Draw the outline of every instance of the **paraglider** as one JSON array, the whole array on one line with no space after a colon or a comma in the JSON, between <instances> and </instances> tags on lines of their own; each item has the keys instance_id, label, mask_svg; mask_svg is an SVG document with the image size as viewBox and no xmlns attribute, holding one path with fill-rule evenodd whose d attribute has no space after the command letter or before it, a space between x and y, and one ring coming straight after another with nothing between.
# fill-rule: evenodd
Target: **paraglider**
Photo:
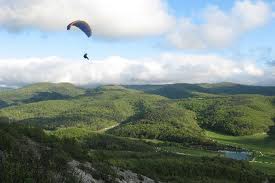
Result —
<instances>
[{"instance_id":1,"label":"paraglider","mask_svg":"<svg viewBox=\"0 0 275 183\"><path fill-rule=\"evenodd\" d=\"M92 30L90 26L87 22L80 20L76 20L78 21L75 21L71 23L67 26L67 30L70 30L72 26L74 26L81 30L89 39L92 35ZM88 55L86 52L83 57L85 57L83 58L89 60Z\"/></svg>"},{"instance_id":2,"label":"paraglider","mask_svg":"<svg viewBox=\"0 0 275 183\"><path fill-rule=\"evenodd\" d=\"M86 52L83 57L85 59L89 60L88 54Z\"/></svg>"}]
</instances>

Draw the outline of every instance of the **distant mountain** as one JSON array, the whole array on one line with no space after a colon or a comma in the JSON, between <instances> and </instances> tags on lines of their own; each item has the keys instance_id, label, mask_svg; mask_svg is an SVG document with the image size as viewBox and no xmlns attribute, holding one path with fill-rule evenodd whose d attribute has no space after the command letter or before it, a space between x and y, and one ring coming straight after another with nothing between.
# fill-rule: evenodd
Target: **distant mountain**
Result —
<instances>
[{"instance_id":1,"label":"distant mountain","mask_svg":"<svg viewBox=\"0 0 275 183\"><path fill-rule=\"evenodd\" d=\"M229 95L248 94L252 94L268 96L275 96L275 87L269 86L256 86L244 85L232 83L226 83L208 84L205 83L201 84L178 84L156 85L128 85L124 87L143 91L147 93L155 94L163 96L174 99L185 98L203 95L207 94L214 95L212 94L225 95Z\"/></svg>"},{"instance_id":2,"label":"distant mountain","mask_svg":"<svg viewBox=\"0 0 275 183\"><path fill-rule=\"evenodd\" d=\"M21 88L17 89L5 89L1 92L0 93L0 107L22 103L28 103L47 100L53 100L69 98L85 94L86 90L84 89L79 88L71 84L67 83L54 84L52 83L38 83Z\"/></svg>"},{"instance_id":3,"label":"distant mountain","mask_svg":"<svg viewBox=\"0 0 275 183\"><path fill-rule=\"evenodd\" d=\"M13 88L5 87L0 87L0 92L4 91L8 91L13 90Z\"/></svg>"},{"instance_id":4,"label":"distant mountain","mask_svg":"<svg viewBox=\"0 0 275 183\"><path fill-rule=\"evenodd\" d=\"M231 83L205 84L184 84L162 85L147 85L125 86L127 87L110 85L102 86L92 89L79 88L71 84L65 83L56 84L46 83L39 83L21 88L0 92L0 115L9 117L14 120L38 125L49 129L64 126L74 126L80 124L88 125L95 129L99 129L106 128L110 125L122 124L111 132L117 135L163 139L170 139L177 140L192 136L198 137L202 135L201 128L208 129L231 135L243 135L266 132L273 123L275 104L275 97L263 95L275 95L273 91L274 87L266 87L248 86ZM168 132L165 134L161 133L164 129Z\"/></svg>"},{"instance_id":5,"label":"distant mountain","mask_svg":"<svg viewBox=\"0 0 275 183\"><path fill-rule=\"evenodd\" d=\"M2 115L23 123L29 123L47 128L54 128L64 126L87 125L91 128L100 129L108 127L110 125L114 125L123 121L135 114L136 106L139 102L144 100L153 105L157 102L166 98L159 96L146 94L142 92L128 89L118 86L103 86L87 92L83 95L78 95L78 97L66 98L55 100L47 100L47 98L43 98L39 101L6 107L0 110L0 116Z\"/></svg>"}]
</instances>

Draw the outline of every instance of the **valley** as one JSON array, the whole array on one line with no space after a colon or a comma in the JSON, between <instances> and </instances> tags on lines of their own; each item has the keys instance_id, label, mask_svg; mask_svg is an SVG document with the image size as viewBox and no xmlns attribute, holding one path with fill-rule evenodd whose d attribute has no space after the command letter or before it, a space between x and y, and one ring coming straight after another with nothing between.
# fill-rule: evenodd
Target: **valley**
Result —
<instances>
[{"instance_id":1,"label":"valley","mask_svg":"<svg viewBox=\"0 0 275 183\"><path fill-rule=\"evenodd\" d=\"M275 139L271 127L275 125L275 87L262 87L239 85L230 83L189 85L191 84L128 86L101 86L89 89L77 87L67 83L56 84L48 83L40 83L18 89L0 90L1 107L0 112L0 160L3 159L0 169L5 170L5 174L0 174L0 181L11 180L16 176L26 180L42 182L42 178L46 175L45 182L61 180L65 182L70 182L67 176L72 180L85 181L78 173L81 172L94 180L109 182L118 182L129 181L123 172L130 171L136 180L138 176L141 182L147 178L158 182L219 182L253 182L274 181L275 175ZM250 161L239 161L225 157L222 151L247 152L251 154ZM18 171L13 171L14 167L19 167ZM71 161L76 168L72 168ZM39 165L35 164L42 161Z\"/></svg>"}]
</instances>

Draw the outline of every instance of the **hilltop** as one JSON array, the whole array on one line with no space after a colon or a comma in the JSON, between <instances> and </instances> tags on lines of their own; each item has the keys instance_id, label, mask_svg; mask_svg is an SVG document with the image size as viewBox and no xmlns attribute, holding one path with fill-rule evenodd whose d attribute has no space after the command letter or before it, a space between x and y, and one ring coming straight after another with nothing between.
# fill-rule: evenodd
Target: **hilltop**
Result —
<instances>
[{"instance_id":1,"label":"hilltop","mask_svg":"<svg viewBox=\"0 0 275 183\"><path fill-rule=\"evenodd\" d=\"M124 87L143 91L147 93L155 94L167 97L173 99L185 98L198 96L205 95L214 95L212 94L219 95L230 95L249 94L258 95L271 96L275 96L275 87L273 86L256 86L244 85L232 83L222 83L210 84L205 83L201 84L178 84L156 85L127 85Z\"/></svg>"},{"instance_id":2,"label":"hilltop","mask_svg":"<svg viewBox=\"0 0 275 183\"><path fill-rule=\"evenodd\" d=\"M69 83L61 83L57 84L49 83L36 83L38 84L33 84L17 89L0 90L0 107L2 107L24 103L29 103L41 101L45 100L49 100L64 99L73 97L85 94L85 89L80 88L73 85Z\"/></svg>"}]
</instances>

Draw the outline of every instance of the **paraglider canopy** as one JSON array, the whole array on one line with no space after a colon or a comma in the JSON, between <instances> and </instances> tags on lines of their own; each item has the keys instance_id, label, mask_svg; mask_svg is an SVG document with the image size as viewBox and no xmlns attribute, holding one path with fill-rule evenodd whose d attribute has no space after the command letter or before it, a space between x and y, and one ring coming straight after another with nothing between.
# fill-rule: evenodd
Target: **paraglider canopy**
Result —
<instances>
[{"instance_id":1,"label":"paraglider canopy","mask_svg":"<svg viewBox=\"0 0 275 183\"><path fill-rule=\"evenodd\" d=\"M67 30L70 30L72 26L74 26L78 28L82 31L89 37L91 37L92 33L92 29L91 28L87 22L80 20L76 20L78 21L75 21L71 23L67 26Z\"/></svg>"}]
</instances>

